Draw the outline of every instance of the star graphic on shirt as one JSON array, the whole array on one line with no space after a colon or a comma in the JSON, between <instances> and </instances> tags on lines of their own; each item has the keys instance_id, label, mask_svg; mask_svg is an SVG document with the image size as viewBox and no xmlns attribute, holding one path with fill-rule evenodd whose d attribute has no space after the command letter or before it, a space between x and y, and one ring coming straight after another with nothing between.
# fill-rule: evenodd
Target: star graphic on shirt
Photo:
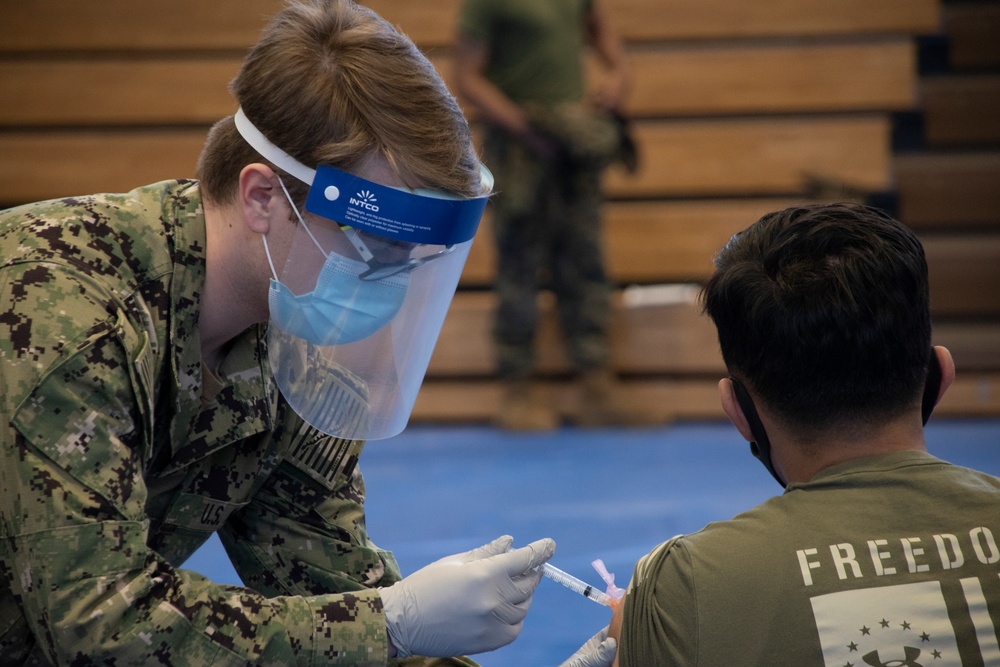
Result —
<instances>
[{"instance_id":1,"label":"star graphic on shirt","mask_svg":"<svg viewBox=\"0 0 1000 667\"><path fill-rule=\"evenodd\" d=\"M878 585L829 593L821 592L811 599L813 618L823 655L822 663L832 667L913 667L960 663L958 632L947 615L953 600L945 597L944 583L937 581L920 581L882 586Z\"/></svg>"},{"instance_id":2,"label":"star graphic on shirt","mask_svg":"<svg viewBox=\"0 0 1000 667\"><path fill-rule=\"evenodd\" d=\"M844 655L843 648L849 654L857 653L865 658L864 663L881 665L881 660L886 660L889 665L905 665L918 663L898 661L892 656L893 650L889 648L882 649L876 648L889 637L896 637L890 640L893 644L897 641L903 642L898 650L906 650L908 659L919 655L923 651L926 660L943 660L943 652L936 645L940 639L934 640L929 632L922 631L919 624L907 619L897 620L883 618L877 624L886 632L878 633L879 640L872 632L875 622L870 627L866 622L857 628L858 640L844 644L839 659L844 661L836 663L845 667L853 667L862 663L853 662ZM913 647L914 642L924 646L923 650ZM920 637L920 642L916 642L916 637ZM903 633L904 637L899 637L899 633ZM880 649L884 655L879 655ZM912 656L908 652L915 652ZM904 636L909 636L908 641Z\"/></svg>"}]
</instances>

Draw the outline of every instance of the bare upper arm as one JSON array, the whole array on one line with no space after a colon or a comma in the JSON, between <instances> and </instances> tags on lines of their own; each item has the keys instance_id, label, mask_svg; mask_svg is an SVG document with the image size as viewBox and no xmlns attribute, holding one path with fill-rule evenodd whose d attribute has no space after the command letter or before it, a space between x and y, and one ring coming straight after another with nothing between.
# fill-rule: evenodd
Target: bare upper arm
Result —
<instances>
[{"instance_id":1,"label":"bare upper arm","mask_svg":"<svg viewBox=\"0 0 1000 667\"><path fill-rule=\"evenodd\" d=\"M619 649L616 655L613 667L618 667L619 663L620 649L620 640L623 623L624 608L625 598L623 597L615 607L612 619L609 625L609 637L614 638L619 645Z\"/></svg>"}]
</instances>

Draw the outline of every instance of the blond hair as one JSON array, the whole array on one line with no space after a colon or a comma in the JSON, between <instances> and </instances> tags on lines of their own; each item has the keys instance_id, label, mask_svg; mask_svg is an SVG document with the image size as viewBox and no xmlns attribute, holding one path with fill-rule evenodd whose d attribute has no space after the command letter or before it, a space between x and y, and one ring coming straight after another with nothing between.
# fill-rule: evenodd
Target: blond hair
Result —
<instances>
[{"instance_id":1,"label":"blond hair","mask_svg":"<svg viewBox=\"0 0 1000 667\"><path fill-rule=\"evenodd\" d=\"M371 10L348 0L297 0L289 3L266 27L230 87L247 117L270 141L307 166L328 164L350 172L372 156L382 156L404 182L418 181L419 186L442 190L465 196L481 196L479 165L468 124L456 101L432 65L410 40ZM240 137L231 116L220 121L211 129L197 167L205 198L223 205L235 200L239 172L247 163L267 162ZM306 190L295 178L284 179L295 198L303 201Z\"/></svg>"}]
</instances>

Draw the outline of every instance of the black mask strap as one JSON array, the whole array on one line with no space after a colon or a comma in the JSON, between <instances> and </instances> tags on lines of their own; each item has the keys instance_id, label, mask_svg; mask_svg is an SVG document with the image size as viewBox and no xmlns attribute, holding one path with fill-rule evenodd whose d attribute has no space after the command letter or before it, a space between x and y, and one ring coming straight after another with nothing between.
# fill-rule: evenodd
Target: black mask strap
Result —
<instances>
[{"instance_id":1,"label":"black mask strap","mask_svg":"<svg viewBox=\"0 0 1000 667\"><path fill-rule=\"evenodd\" d=\"M739 381L730 376L736 398L743 412L755 441L750 443L751 452L766 468L779 484L786 486L785 481L778 475L771 460L770 443L750 395ZM932 349L929 360L928 369L922 400L922 421L926 425L936 404L942 380L942 374L940 364L936 354Z\"/></svg>"},{"instance_id":2,"label":"black mask strap","mask_svg":"<svg viewBox=\"0 0 1000 667\"><path fill-rule=\"evenodd\" d=\"M754 404L749 394L740 382L730 376L736 398L744 414L754 439L750 444L751 452L764 466L781 486L785 488L786 484L775 469L771 457L771 449L769 439L757 412Z\"/></svg>"},{"instance_id":3,"label":"black mask strap","mask_svg":"<svg viewBox=\"0 0 1000 667\"><path fill-rule=\"evenodd\" d=\"M940 390L942 379L942 374L940 364L936 353L932 347L928 366L928 370L922 400L922 420L925 426L935 406Z\"/></svg>"}]
</instances>

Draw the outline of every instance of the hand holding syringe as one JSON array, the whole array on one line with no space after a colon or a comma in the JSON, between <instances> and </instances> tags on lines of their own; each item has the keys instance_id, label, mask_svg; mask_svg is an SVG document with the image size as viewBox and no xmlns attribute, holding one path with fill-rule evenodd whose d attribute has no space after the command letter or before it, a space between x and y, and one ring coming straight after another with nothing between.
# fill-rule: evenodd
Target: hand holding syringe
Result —
<instances>
[{"instance_id":1,"label":"hand holding syringe","mask_svg":"<svg viewBox=\"0 0 1000 667\"><path fill-rule=\"evenodd\" d=\"M542 571L544 575L570 589L600 604L615 608L624 593L622 589L613 586L613 575L609 575L605 569L602 561L598 560L593 563L609 585L609 592L616 593L616 598L604 592L558 568L548 563L543 564Z\"/></svg>"}]
</instances>

